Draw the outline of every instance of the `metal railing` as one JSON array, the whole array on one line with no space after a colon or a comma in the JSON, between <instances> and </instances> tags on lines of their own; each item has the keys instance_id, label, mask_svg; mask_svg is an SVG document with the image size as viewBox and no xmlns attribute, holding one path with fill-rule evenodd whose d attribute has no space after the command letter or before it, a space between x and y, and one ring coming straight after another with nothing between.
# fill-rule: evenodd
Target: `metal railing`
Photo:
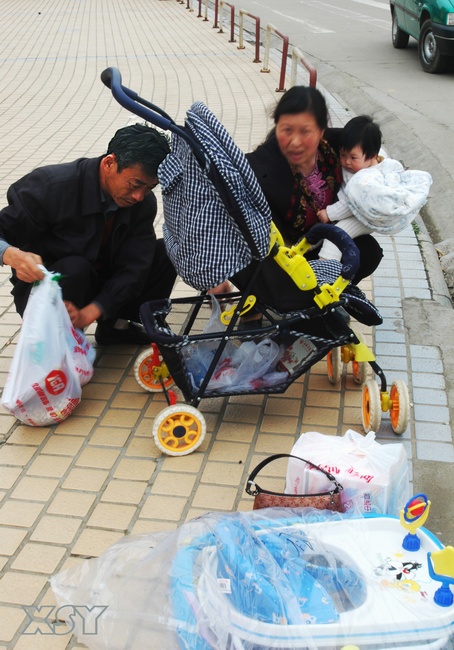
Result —
<instances>
[{"instance_id":1,"label":"metal railing","mask_svg":"<svg viewBox=\"0 0 454 650\"><path fill-rule=\"evenodd\" d=\"M265 50L263 66L260 72L271 72L268 66L270 49L271 33L274 33L283 39L282 56L279 86L276 90L276 92L285 92L285 77L289 43L289 38L280 33L273 25L269 24L266 27Z\"/></svg>"},{"instance_id":2,"label":"metal railing","mask_svg":"<svg viewBox=\"0 0 454 650\"><path fill-rule=\"evenodd\" d=\"M220 22L219 33L223 33L223 14L224 6L230 7L230 42L236 42L235 37L235 6L223 0L220 0L219 5L220 9L220 13L219 22Z\"/></svg>"},{"instance_id":3,"label":"metal railing","mask_svg":"<svg viewBox=\"0 0 454 650\"><path fill-rule=\"evenodd\" d=\"M292 58L290 80L290 85L292 86L296 85L297 81L297 69L298 63L301 63L309 73L309 86L316 88L317 72L315 67L310 64L307 60L302 52L297 48L293 46L291 57Z\"/></svg>"},{"instance_id":4,"label":"metal railing","mask_svg":"<svg viewBox=\"0 0 454 650\"><path fill-rule=\"evenodd\" d=\"M255 30L255 57L253 62L261 62L260 57L260 18L249 13L244 10L240 9L239 12L239 42L238 49L246 49L243 43L244 23L244 15L255 20L256 25Z\"/></svg>"}]
</instances>

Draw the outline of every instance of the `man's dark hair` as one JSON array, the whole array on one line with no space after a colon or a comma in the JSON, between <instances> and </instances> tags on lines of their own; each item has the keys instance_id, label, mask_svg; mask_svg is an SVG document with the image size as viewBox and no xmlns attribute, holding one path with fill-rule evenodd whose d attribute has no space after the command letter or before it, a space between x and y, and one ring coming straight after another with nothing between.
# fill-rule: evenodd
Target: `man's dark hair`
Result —
<instances>
[{"instance_id":1,"label":"man's dark hair","mask_svg":"<svg viewBox=\"0 0 454 650\"><path fill-rule=\"evenodd\" d=\"M340 137L340 147L348 152L358 145L361 148L367 160L377 156L381 147L382 139L382 134L378 125L368 115L362 115L351 119L342 129Z\"/></svg>"},{"instance_id":2,"label":"man's dark hair","mask_svg":"<svg viewBox=\"0 0 454 650\"><path fill-rule=\"evenodd\" d=\"M157 177L157 169L158 167L170 151L169 139L163 134L155 129L144 124L134 124L118 130L108 145L107 155L114 154L115 156L119 172L128 167L138 164L140 164L147 175L151 177Z\"/></svg>"}]
</instances>

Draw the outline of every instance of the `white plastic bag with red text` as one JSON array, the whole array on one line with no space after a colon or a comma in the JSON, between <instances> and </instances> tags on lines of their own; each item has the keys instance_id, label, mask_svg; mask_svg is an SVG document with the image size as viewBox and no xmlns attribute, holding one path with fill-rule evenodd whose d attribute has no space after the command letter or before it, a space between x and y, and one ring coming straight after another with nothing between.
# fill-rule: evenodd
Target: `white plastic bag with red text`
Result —
<instances>
[{"instance_id":1,"label":"white plastic bag with red text","mask_svg":"<svg viewBox=\"0 0 454 650\"><path fill-rule=\"evenodd\" d=\"M375 433L371 432L364 436L352 430L348 430L343 437L327 435L316 432L303 433L293 447L291 454L308 460L323 469L330 472L343 486L341 497L345 510L355 509L363 514L386 514L397 515L410 496L408 465L406 452L402 443L384 444L378 443L375 439ZM288 464L286 480L286 494L312 494L326 490L325 477L318 472L310 470L308 466L290 458Z\"/></svg>"},{"instance_id":2,"label":"white plastic bag with red text","mask_svg":"<svg viewBox=\"0 0 454 650\"><path fill-rule=\"evenodd\" d=\"M2 404L18 419L29 426L43 426L61 422L69 416L80 402L81 396L81 386L91 379L93 372L93 364L94 352L82 331L74 330L63 301L57 275L42 269L45 274L44 279L33 287L25 312L17 346L11 365L2 397Z\"/></svg>"}]
</instances>

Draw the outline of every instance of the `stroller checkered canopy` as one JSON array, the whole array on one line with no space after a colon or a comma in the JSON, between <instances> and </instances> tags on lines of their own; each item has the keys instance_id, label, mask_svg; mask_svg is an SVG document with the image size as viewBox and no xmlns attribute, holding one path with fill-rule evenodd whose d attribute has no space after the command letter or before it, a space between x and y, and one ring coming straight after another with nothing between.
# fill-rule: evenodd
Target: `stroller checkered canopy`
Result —
<instances>
[{"instance_id":1,"label":"stroller checkered canopy","mask_svg":"<svg viewBox=\"0 0 454 650\"><path fill-rule=\"evenodd\" d=\"M188 110L185 125L187 132L205 154L206 161L205 168L201 167L190 145L180 136L174 133L172 137L172 151L160 166L158 172L163 198L164 220L163 233L168 254L178 273L187 284L198 290L206 290L219 284L244 268L254 259L262 260L268 254L271 218L270 208L247 160L224 127L203 103L197 102Z\"/></svg>"}]
</instances>

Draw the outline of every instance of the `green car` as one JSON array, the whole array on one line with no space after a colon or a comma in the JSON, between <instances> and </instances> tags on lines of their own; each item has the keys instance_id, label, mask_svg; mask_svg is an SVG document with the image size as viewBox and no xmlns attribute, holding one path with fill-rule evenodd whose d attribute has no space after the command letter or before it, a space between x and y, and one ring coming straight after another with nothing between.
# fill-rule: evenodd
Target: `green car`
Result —
<instances>
[{"instance_id":1,"label":"green car","mask_svg":"<svg viewBox=\"0 0 454 650\"><path fill-rule=\"evenodd\" d=\"M418 41L418 52L421 65L425 72L438 73L446 69L450 57L454 56L454 0L390 0L390 6L392 18L392 44L397 49L406 48L410 35Z\"/></svg>"}]
</instances>

